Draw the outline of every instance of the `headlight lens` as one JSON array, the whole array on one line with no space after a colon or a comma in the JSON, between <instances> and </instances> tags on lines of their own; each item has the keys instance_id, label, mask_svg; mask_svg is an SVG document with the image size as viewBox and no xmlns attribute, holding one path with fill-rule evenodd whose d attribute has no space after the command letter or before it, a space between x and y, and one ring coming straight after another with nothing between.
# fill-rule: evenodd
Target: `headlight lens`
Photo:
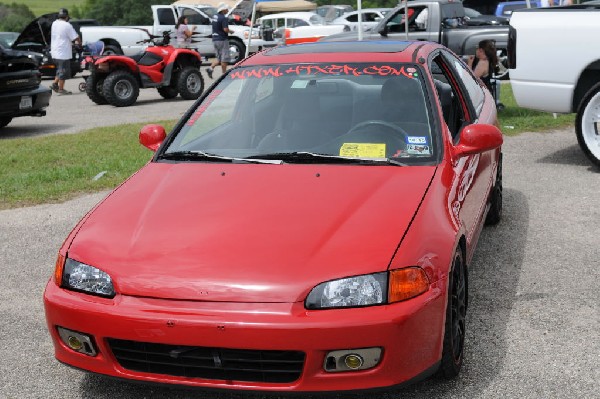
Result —
<instances>
[{"instance_id":1,"label":"headlight lens","mask_svg":"<svg viewBox=\"0 0 600 399\"><path fill-rule=\"evenodd\" d=\"M305 305L306 309L321 309L351 307L359 307L404 301L420 295L429 290L429 280L425 271L421 268L416 266L397 269L386 272L344 278L323 283L312 289L306 300Z\"/></svg>"},{"instance_id":2,"label":"headlight lens","mask_svg":"<svg viewBox=\"0 0 600 399\"><path fill-rule=\"evenodd\" d=\"M61 287L106 297L114 297L115 293L111 278L108 274L101 270L83 263L67 258L62 276L62 282Z\"/></svg>"},{"instance_id":3,"label":"headlight lens","mask_svg":"<svg viewBox=\"0 0 600 399\"><path fill-rule=\"evenodd\" d=\"M331 281L320 284L311 291L306 300L306 309L316 309L346 307L354 307L367 306L384 303L387 299L387 286L388 276L387 272L365 275L345 278Z\"/></svg>"}]
</instances>

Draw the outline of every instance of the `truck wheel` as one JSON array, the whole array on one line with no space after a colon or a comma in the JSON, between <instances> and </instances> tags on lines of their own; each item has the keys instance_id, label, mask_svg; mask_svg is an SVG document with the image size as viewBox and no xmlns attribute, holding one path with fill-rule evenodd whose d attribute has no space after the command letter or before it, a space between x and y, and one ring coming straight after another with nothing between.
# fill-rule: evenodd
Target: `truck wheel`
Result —
<instances>
[{"instance_id":1,"label":"truck wheel","mask_svg":"<svg viewBox=\"0 0 600 399\"><path fill-rule=\"evenodd\" d=\"M239 40L234 39L230 39L229 41L230 59L231 64L235 64L240 61L245 57L246 46Z\"/></svg>"},{"instance_id":2,"label":"truck wheel","mask_svg":"<svg viewBox=\"0 0 600 399\"><path fill-rule=\"evenodd\" d=\"M591 88L584 97L582 102L578 109L576 121L576 129L577 139L580 146L584 153L596 166L600 167L600 83Z\"/></svg>"},{"instance_id":3,"label":"truck wheel","mask_svg":"<svg viewBox=\"0 0 600 399\"><path fill-rule=\"evenodd\" d=\"M135 103L139 94L139 85L135 77L130 72L123 70L117 70L108 75L105 80L103 86L103 93L107 101L112 105L118 107L130 106Z\"/></svg>"},{"instance_id":4,"label":"truck wheel","mask_svg":"<svg viewBox=\"0 0 600 399\"><path fill-rule=\"evenodd\" d=\"M182 69L177 78L177 87L181 97L187 100L194 100L200 97L204 89L204 84L202 76L197 68L191 66L187 66Z\"/></svg>"},{"instance_id":5,"label":"truck wheel","mask_svg":"<svg viewBox=\"0 0 600 399\"><path fill-rule=\"evenodd\" d=\"M118 46L112 45L106 45L102 53L102 55L123 55L123 53L119 48Z\"/></svg>"},{"instance_id":6,"label":"truck wheel","mask_svg":"<svg viewBox=\"0 0 600 399\"><path fill-rule=\"evenodd\" d=\"M177 88L175 88L168 86L164 86L162 87L158 87L157 90L160 95L164 98L166 99L170 99L174 98L178 95L178 91Z\"/></svg>"},{"instance_id":7,"label":"truck wheel","mask_svg":"<svg viewBox=\"0 0 600 399\"><path fill-rule=\"evenodd\" d=\"M106 99L103 94L103 87L105 76L99 76L96 74L92 74L85 80L85 91L88 97L95 103L99 105L103 105L109 103Z\"/></svg>"},{"instance_id":8,"label":"truck wheel","mask_svg":"<svg viewBox=\"0 0 600 399\"><path fill-rule=\"evenodd\" d=\"M12 121L12 117L1 117L0 120L0 128L2 128L6 126Z\"/></svg>"}]
</instances>

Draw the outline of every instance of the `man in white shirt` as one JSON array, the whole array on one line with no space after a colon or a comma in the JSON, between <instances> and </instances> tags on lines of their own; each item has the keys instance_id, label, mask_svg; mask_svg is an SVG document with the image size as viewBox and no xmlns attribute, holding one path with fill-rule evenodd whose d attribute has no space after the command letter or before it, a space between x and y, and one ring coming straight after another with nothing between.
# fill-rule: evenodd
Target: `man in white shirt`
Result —
<instances>
[{"instance_id":1,"label":"man in white shirt","mask_svg":"<svg viewBox=\"0 0 600 399\"><path fill-rule=\"evenodd\" d=\"M69 91L64 89L65 80L71 77L70 64L72 56L72 43L74 42L81 45L81 40L79 36L72 26L68 21L69 19L68 10L62 7L58 13L58 19L52 23L51 32L51 55L56 66L56 75L53 83L50 88L59 94L57 95L73 94Z\"/></svg>"}]
</instances>

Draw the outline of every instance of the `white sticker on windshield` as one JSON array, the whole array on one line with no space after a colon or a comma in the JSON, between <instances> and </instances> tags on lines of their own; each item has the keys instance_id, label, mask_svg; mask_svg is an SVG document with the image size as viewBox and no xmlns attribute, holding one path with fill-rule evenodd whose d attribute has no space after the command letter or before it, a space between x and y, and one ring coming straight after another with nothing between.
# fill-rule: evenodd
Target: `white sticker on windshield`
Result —
<instances>
[{"instance_id":1,"label":"white sticker on windshield","mask_svg":"<svg viewBox=\"0 0 600 399\"><path fill-rule=\"evenodd\" d=\"M291 88L294 89L303 89L307 87L310 81L308 80L295 80L292 84Z\"/></svg>"},{"instance_id":2,"label":"white sticker on windshield","mask_svg":"<svg viewBox=\"0 0 600 399\"><path fill-rule=\"evenodd\" d=\"M407 144L419 144L424 145L422 144L427 144L427 137L423 136L407 136L406 140Z\"/></svg>"}]
</instances>

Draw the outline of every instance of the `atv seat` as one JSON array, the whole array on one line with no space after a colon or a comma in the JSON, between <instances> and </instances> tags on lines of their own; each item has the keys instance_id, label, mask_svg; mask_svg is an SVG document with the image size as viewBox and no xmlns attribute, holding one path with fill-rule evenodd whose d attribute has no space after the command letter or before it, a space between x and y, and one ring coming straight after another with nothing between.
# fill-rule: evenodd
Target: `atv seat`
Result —
<instances>
[{"instance_id":1,"label":"atv seat","mask_svg":"<svg viewBox=\"0 0 600 399\"><path fill-rule=\"evenodd\" d=\"M161 57L153 53L147 52L142 52L128 57L134 60L137 64L147 66L153 65L158 63L162 61Z\"/></svg>"}]
</instances>

